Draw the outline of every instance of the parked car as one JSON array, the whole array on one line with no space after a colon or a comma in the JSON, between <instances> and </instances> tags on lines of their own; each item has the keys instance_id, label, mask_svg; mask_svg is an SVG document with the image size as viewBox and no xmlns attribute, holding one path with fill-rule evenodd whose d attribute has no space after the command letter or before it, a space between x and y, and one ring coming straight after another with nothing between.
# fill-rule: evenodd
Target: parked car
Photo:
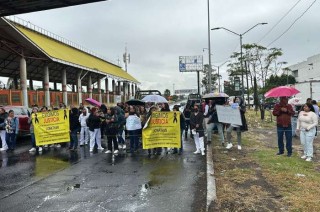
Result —
<instances>
[{"instance_id":1,"label":"parked car","mask_svg":"<svg viewBox=\"0 0 320 212\"><path fill-rule=\"evenodd\" d=\"M28 120L29 116L28 115L28 110L30 113L30 111L27 107L21 106L2 106L2 108L4 108L7 113L11 110L15 111L14 112L15 117L18 117L19 119L19 132L18 136L22 136L29 135L30 133L30 124L28 124Z\"/></svg>"}]
</instances>

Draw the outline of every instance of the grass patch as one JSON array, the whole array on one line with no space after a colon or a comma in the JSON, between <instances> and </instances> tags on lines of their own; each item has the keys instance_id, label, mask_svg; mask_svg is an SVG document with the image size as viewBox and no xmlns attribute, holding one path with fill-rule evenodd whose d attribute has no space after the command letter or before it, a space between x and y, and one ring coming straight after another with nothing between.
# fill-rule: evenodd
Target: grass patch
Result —
<instances>
[{"instance_id":1,"label":"grass patch","mask_svg":"<svg viewBox=\"0 0 320 212\"><path fill-rule=\"evenodd\" d=\"M235 146L230 151L221 146L217 134L213 138L213 157L216 181L217 193L217 199L215 207L213 211L295 211L299 212L310 211L320 211L320 156L320 144L319 139L314 142L314 146L315 156L313 162L307 162L301 159L301 148L299 139L295 139L293 147L294 151L292 157L287 157L286 155L276 156L277 148L277 139L275 117L268 118L262 122L260 118L260 112L249 110L246 115L249 131L242 134L242 144L243 148L240 152ZM236 144L236 133L233 131L232 136L233 144Z\"/></svg>"}]
</instances>

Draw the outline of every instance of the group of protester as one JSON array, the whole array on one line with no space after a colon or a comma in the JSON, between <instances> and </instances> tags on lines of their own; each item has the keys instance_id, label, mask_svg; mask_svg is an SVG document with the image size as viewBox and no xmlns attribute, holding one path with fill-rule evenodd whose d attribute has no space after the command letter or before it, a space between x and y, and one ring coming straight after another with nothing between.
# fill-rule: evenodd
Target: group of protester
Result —
<instances>
[{"instance_id":1,"label":"group of protester","mask_svg":"<svg viewBox=\"0 0 320 212\"><path fill-rule=\"evenodd\" d=\"M142 129L153 112L158 111L170 111L169 105L166 103L150 106L133 106L118 102L117 106L107 108L104 104L99 107L84 107L81 103L79 108L71 106L69 115L70 127L70 142L69 147L70 151L75 151L79 146L89 145L91 153L96 148L102 151L103 149L101 139L107 137L107 149L105 153L109 154L112 153L117 154L122 149L126 150L126 145L125 138L129 138L130 147L128 151L132 153L137 152L142 143ZM180 138L181 148L172 150L173 155L176 153L181 154L183 150L183 142L182 133L185 132L185 138L187 138L190 129L190 136L194 141L196 150L193 154L200 154L205 155L205 141L209 144L212 140L213 129L217 129L221 144L224 146L226 138L226 148L230 150L233 146L231 133L236 130L237 136L237 146L238 150L242 150L241 137L241 133L248 130L245 115L246 109L241 97L235 97L233 102L220 101L219 99L212 99L207 101L203 101L203 104L186 105L182 113L180 113ZM304 153L301 157L307 161L312 161L313 153L313 140L317 134L317 130L319 114L319 108L314 100L309 98L298 113L297 124L295 131L300 137ZM292 156L292 117L296 114L291 104L288 104L288 97L281 97L279 103L275 105L273 113L277 118L278 151L277 155L283 155L285 150L283 138L285 134L286 140L286 144L287 156ZM2 147L0 151L12 151L15 149L16 137L19 131L19 119L15 117L13 109L7 112L2 108L0 108L0 134L2 142ZM233 109L239 110L242 125L228 124L219 122L216 106L229 104ZM32 121L32 113L45 112L49 109L46 107L39 108L37 105L33 105L28 121L30 125L31 143L32 147L29 152L41 151L49 146L37 146ZM163 148L156 148L152 150L148 149L148 154L161 154ZM66 109L66 105L60 102L59 107L52 107L52 110ZM175 105L172 111L179 111L179 106ZM54 144L49 147L61 147L61 144Z\"/></svg>"},{"instance_id":2,"label":"group of protester","mask_svg":"<svg viewBox=\"0 0 320 212\"><path fill-rule=\"evenodd\" d=\"M75 151L79 146L89 145L91 153L96 148L102 151L103 149L101 139L107 137L107 149L105 153L112 153L117 154L122 149L126 149L126 145L125 138L128 137L130 142L129 152L136 152L141 145L142 129L146 122L154 111L170 111L168 103L153 105L133 106L118 102L117 106L111 107L107 107L103 104L99 107L84 107L81 103L78 108L71 105L69 117L70 125L70 140L69 147L70 151ZM224 129L226 128L227 135L228 149L232 147L231 136L232 129L237 130L238 144L238 149L241 149L241 131L245 130L241 126L221 124L218 120L215 106L220 103L213 100L209 100L206 105L187 105L182 113L180 113L180 139L181 149L174 148L170 151L174 154L183 152L183 141L182 134L184 130L186 138L190 128L190 135L194 140L196 149L195 154L200 154L205 155L205 143L204 136L207 136L207 141L211 143L213 127L217 125L221 141L224 145ZM5 112L3 108L0 108L0 125L2 144L1 151L13 151L15 147L16 134L18 134L19 127L18 118L14 117L13 111ZM29 151L33 152L37 151L42 152L44 148L54 147L59 148L61 147L60 143L51 145L37 146L32 120L33 118L32 114L53 110L66 109L65 103L60 103L58 107L51 106L50 109L44 106L40 108L36 105L32 106L32 111L29 115L28 123L30 124L31 143L32 147ZM235 108L240 110L241 114L244 118L245 108L240 96L233 101L239 106ZM162 148L148 149L148 154L161 154ZM175 105L172 111L179 111L179 106ZM139 123L134 125L131 123L138 123ZM164 149L168 152L168 148Z\"/></svg>"},{"instance_id":3,"label":"group of protester","mask_svg":"<svg viewBox=\"0 0 320 212\"><path fill-rule=\"evenodd\" d=\"M280 97L280 102L274 106L273 115L277 116L277 124L278 146L279 150L277 155L283 155L285 150L283 138L285 134L286 140L286 144L287 156L290 157L292 156L292 135L299 135L301 144L303 149L303 154L301 158L307 161L312 161L313 155L313 142L317 134L317 130L319 115L319 108L316 101L309 98L307 99L306 103L302 106L300 111L295 112L292 105L288 103L288 97ZM292 129L292 120L295 114L297 112L297 124L295 129ZM295 134L291 133L295 130Z\"/></svg>"},{"instance_id":4,"label":"group of protester","mask_svg":"<svg viewBox=\"0 0 320 212\"><path fill-rule=\"evenodd\" d=\"M225 138L224 134L226 133L227 149L231 149L233 146L232 138L231 134L233 130L237 132L237 146L238 150L242 150L241 137L241 132L248 131L245 115L246 109L244 105L243 101L241 97L235 97L232 102L228 102L225 98L215 98L205 101L200 105L195 104L191 109L191 105L187 105L183 113L186 119L186 124L185 135L186 137L190 124L191 137L193 137L195 142L196 149L195 154L200 154L205 155L205 151L204 138L206 137L207 144L212 141L212 137L213 129L217 128L221 144L221 145L225 146ZM241 119L242 125L231 124L223 123L219 121L216 106L218 105L230 105L234 109L239 111Z\"/></svg>"}]
</instances>

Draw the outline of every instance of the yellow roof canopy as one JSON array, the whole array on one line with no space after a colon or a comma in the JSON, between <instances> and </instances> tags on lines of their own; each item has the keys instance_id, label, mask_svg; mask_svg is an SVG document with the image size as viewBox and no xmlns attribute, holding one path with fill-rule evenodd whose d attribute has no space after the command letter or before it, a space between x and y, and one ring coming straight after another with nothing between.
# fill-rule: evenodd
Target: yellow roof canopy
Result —
<instances>
[{"instance_id":1,"label":"yellow roof canopy","mask_svg":"<svg viewBox=\"0 0 320 212\"><path fill-rule=\"evenodd\" d=\"M65 62L69 64L74 64L75 66L79 66L93 71L97 71L113 76L117 78L121 78L124 80L133 82L138 83L136 79L125 71L120 67L83 51L74 47L68 45L59 41L17 24L13 25L24 35L53 60L60 60Z\"/></svg>"}]
</instances>

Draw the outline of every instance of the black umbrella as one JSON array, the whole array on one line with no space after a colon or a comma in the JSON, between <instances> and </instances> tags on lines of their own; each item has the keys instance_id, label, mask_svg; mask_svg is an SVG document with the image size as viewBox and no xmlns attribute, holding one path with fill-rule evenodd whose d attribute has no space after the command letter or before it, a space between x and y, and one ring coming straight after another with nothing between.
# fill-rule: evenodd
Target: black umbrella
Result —
<instances>
[{"instance_id":1,"label":"black umbrella","mask_svg":"<svg viewBox=\"0 0 320 212\"><path fill-rule=\"evenodd\" d=\"M138 99L130 99L132 100L128 100L126 103L129 105L145 105L145 102Z\"/></svg>"}]
</instances>

